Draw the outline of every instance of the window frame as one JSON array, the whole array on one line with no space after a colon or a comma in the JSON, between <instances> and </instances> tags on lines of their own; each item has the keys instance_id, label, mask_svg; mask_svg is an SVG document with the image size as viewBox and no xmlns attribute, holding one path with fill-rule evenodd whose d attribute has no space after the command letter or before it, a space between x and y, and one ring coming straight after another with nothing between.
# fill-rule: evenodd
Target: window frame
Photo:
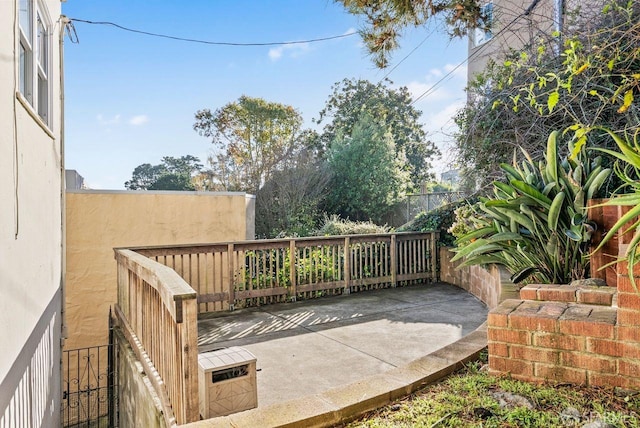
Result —
<instances>
[{"instance_id":1,"label":"window frame","mask_svg":"<svg viewBox=\"0 0 640 428\"><path fill-rule=\"evenodd\" d=\"M473 33L473 44L475 48L483 44L489 42L493 38L493 34L492 29L494 22L494 5L492 0L485 3L481 7L481 11L482 15L488 16L488 21L485 28L476 28Z\"/></svg>"},{"instance_id":2,"label":"window frame","mask_svg":"<svg viewBox=\"0 0 640 428\"><path fill-rule=\"evenodd\" d=\"M45 4L40 0L19 0L18 21L18 50L19 54L18 63L19 82L17 90L34 114L51 130L52 101L52 81L51 77L52 65L52 22Z\"/></svg>"}]
</instances>

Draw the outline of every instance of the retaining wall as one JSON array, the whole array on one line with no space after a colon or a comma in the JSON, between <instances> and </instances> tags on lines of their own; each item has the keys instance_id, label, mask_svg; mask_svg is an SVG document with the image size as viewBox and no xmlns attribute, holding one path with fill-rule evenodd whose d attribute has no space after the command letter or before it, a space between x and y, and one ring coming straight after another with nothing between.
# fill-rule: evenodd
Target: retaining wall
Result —
<instances>
[{"instance_id":1,"label":"retaining wall","mask_svg":"<svg viewBox=\"0 0 640 428\"><path fill-rule=\"evenodd\" d=\"M635 389L640 389L640 295L626 273L626 268L621 268L617 277L617 287L573 287L566 285L530 285L520 290L520 299L509 299L490 311L488 319L488 342L490 371L495 374L508 374L517 379L536 382L544 381ZM640 282L640 274L635 280Z\"/></svg>"}]
</instances>

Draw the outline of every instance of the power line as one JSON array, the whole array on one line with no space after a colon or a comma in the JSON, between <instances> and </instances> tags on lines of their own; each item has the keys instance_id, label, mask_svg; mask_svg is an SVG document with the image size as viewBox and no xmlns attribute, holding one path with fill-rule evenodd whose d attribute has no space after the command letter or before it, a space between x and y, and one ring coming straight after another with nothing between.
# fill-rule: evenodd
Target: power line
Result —
<instances>
[{"instance_id":1,"label":"power line","mask_svg":"<svg viewBox=\"0 0 640 428\"><path fill-rule=\"evenodd\" d=\"M150 32L126 27L116 23L107 21L93 21L75 18L69 18L72 21L96 25L100 25L111 26L124 31L156 37L186 42L210 45L227 46L238 46L242 47L257 46L276 46L296 44L304 44L331 40L343 38L357 34L359 32L355 31L339 35L313 39L282 42L253 42L249 43L233 42L223 42L198 39L194 39L175 36L164 34Z\"/></svg>"},{"instance_id":2,"label":"power line","mask_svg":"<svg viewBox=\"0 0 640 428\"><path fill-rule=\"evenodd\" d=\"M488 45L488 43L481 46L464 60L458 64L440 79L424 92L413 100L410 105L413 105L421 99L431 94L436 88L439 85L451 76L456 70L473 58L481 53ZM530 15L532 11L540 0L533 0L531 4L504 27L493 37L496 38L506 31L522 17Z\"/></svg>"}]
</instances>

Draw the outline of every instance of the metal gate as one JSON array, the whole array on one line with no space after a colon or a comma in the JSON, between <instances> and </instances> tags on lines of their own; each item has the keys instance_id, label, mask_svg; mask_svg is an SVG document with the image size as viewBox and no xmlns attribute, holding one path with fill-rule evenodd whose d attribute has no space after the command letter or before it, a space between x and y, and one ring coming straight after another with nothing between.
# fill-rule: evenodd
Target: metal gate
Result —
<instances>
[{"instance_id":1,"label":"metal gate","mask_svg":"<svg viewBox=\"0 0 640 428\"><path fill-rule=\"evenodd\" d=\"M114 345L113 329L110 313L109 343L105 345L67 350L63 351L63 368L62 427L69 427L86 428L90 427L105 428L118 426L117 405L118 401L117 390L117 346Z\"/></svg>"}]
</instances>

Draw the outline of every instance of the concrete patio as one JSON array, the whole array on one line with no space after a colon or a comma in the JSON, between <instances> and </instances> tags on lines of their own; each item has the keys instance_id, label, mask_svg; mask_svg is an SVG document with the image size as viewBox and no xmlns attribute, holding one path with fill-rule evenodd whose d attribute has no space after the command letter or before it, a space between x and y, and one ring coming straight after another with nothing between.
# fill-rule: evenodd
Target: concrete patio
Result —
<instances>
[{"instance_id":1,"label":"concrete patio","mask_svg":"<svg viewBox=\"0 0 640 428\"><path fill-rule=\"evenodd\" d=\"M472 332L487 320L487 306L465 291L449 284L437 283L424 285L365 292L292 303L274 305L223 313L199 321L199 352L239 345L257 356L258 402L260 408L321 393L330 389L347 385L406 365L415 360L453 343Z\"/></svg>"}]
</instances>

